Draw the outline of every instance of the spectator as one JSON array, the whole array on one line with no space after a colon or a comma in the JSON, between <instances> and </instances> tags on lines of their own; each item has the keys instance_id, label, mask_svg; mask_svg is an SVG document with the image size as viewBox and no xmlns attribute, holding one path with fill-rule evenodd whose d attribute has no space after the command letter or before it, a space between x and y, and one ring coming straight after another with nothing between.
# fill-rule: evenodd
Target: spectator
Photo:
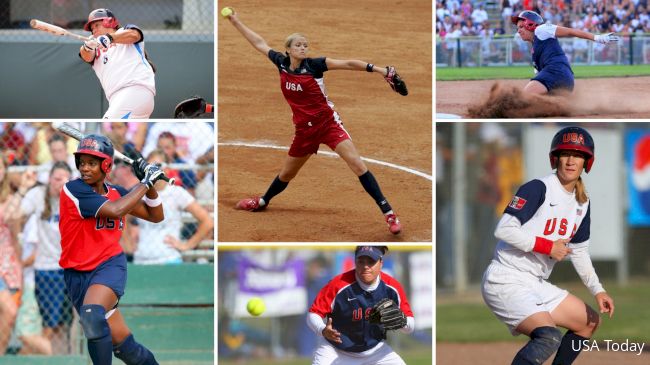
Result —
<instances>
[{"instance_id":1,"label":"spectator","mask_svg":"<svg viewBox=\"0 0 650 365\"><path fill-rule=\"evenodd\" d=\"M113 141L115 148L119 146L114 144L118 141L118 144L127 143L131 144L136 150L142 150L148 130L149 123L139 122L103 122L103 128L109 138Z\"/></svg>"},{"instance_id":2,"label":"spectator","mask_svg":"<svg viewBox=\"0 0 650 365\"><path fill-rule=\"evenodd\" d=\"M53 353L59 354L68 352L67 346L72 318L72 306L68 298L63 277L63 270L59 265L59 260L61 253L61 236L59 230L59 195L65 183L70 180L72 173L70 166L64 161L56 161L50 169L47 185L39 185L28 190L20 204L19 215L25 218L35 214L38 218L36 224L36 232L38 239L38 243L34 265L35 275L35 291L36 299L43 321L45 335L52 343ZM29 174L25 174L19 192L20 194L35 183L29 180Z\"/></svg>"},{"instance_id":3,"label":"spectator","mask_svg":"<svg viewBox=\"0 0 650 365\"><path fill-rule=\"evenodd\" d=\"M486 20L488 20L488 16L487 12L483 9L483 5L481 4L472 12L471 17L473 23L477 24L481 24Z\"/></svg>"},{"instance_id":4,"label":"spectator","mask_svg":"<svg viewBox=\"0 0 650 365\"><path fill-rule=\"evenodd\" d=\"M17 239L18 226L8 213L16 209L20 199L19 194L12 194L7 172L8 162L6 156L0 157L0 357L4 354L14 326L20 301L22 286L22 270L20 258L18 254L19 250Z\"/></svg>"},{"instance_id":5,"label":"spectator","mask_svg":"<svg viewBox=\"0 0 650 365\"><path fill-rule=\"evenodd\" d=\"M37 354L52 355L52 348L50 340L44 336L42 322L35 296L34 262L36 255L36 248L38 244L38 238L36 233L37 215L31 215L27 222L23 231L22 257L23 273L24 282L20 308L18 312L15 331L17 336L22 344L19 353L20 355Z\"/></svg>"},{"instance_id":6,"label":"spectator","mask_svg":"<svg viewBox=\"0 0 650 365\"><path fill-rule=\"evenodd\" d=\"M213 228L213 220L207 211L197 203L195 199L184 189L180 186L170 185L163 181L158 181L155 186L162 201L166 224L153 224L139 219L139 236L137 248L134 254L134 264L175 264L182 263L182 257L180 252L196 248L202 239L209 235ZM182 215L184 211L190 213L198 223L197 231L185 242L181 241ZM165 154L159 150L154 150L147 158L148 163L163 163Z\"/></svg>"},{"instance_id":7,"label":"spectator","mask_svg":"<svg viewBox=\"0 0 650 365\"><path fill-rule=\"evenodd\" d=\"M186 123L154 123L149 129L145 145L142 151L143 155L148 156L153 150L157 148L158 138L163 132L169 132L174 135L176 144L176 151L179 157L190 163L194 163L196 159L207 151L214 145L213 128L209 123L205 122L194 121Z\"/></svg>"},{"instance_id":8,"label":"spectator","mask_svg":"<svg viewBox=\"0 0 650 365\"><path fill-rule=\"evenodd\" d=\"M187 162L178 155L177 148L176 137L171 132L165 131L158 136L157 148L163 151L165 155L165 163L174 163L183 164ZM177 174L181 180L182 186L192 192L197 183L197 178L194 172L190 170L180 170Z\"/></svg>"},{"instance_id":9,"label":"spectator","mask_svg":"<svg viewBox=\"0 0 650 365\"><path fill-rule=\"evenodd\" d=\"M53 128L52 123L44 123L36 123L38 128L33 139L31 140L29 150L29 159L31 164L40 165L50 161L52 157L49 150L48 143L54 134L60 134L66 141L66 149L68 154L72 155L77 150L78 141L61 134ZM69 123L70 125L82 131L82 123Z\"/></svg>"},{"instance_id":10,"label":"spectator","mask_svg":"<svg viewBox=\"0 0 650 365\"><path fill-rule=\"evenodd\" d=\"M48 147L51 158L52 159L40 165L40 167L43 171L40 172L37 179L40 184L47 184L49 180L52 167L53 167L56 162L62 162L66 163L71 171L74 171L70 178L75 178L79 176L79 174L75 167L74 156L67 151L66 140L61 134L52 134L48 141Z\"/></svg>"}]
</instances>

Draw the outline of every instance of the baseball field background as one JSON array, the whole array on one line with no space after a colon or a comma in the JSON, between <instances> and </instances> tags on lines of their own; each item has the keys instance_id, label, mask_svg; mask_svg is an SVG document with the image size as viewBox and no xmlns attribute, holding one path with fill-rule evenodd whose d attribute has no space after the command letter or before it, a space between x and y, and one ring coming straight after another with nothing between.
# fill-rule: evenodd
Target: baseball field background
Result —
<instances>
[{"instance_id":1,"label":"baseball field background","mask_svg":"<svg viewBox=\"0 0 650 365\"><path fill-rule=\"evenodd\" d=\"M312 157L283 193L275 197L266 211L253 213L233 209L238 200L251 196L262 195L279 171L294 133L290 109L281 93L277 68L265 57L255 50L226 19L218 18L218 79L219 147L218 240L223 242L242 241L431 241L432 168L431 43L431 3L413 0L397 4L391 1L355 2L339 0L322 2L304 1L220 1L217 7L232 6L245 24L263 37L272 48L282 51L285 37L297 31L305 34L309 42L311 57L325 56L340 59L358 59L381 66L394 65L408 85L409 95L405 97L393 92L385 81L376 73L345 71L326 72L324 78L328 93L362 157L377 161L366 162L404 226L399 236L391 235L379 210L344 161L329 155L330 149L322 145L318 155Z\"/></svg>"}]
</instances>

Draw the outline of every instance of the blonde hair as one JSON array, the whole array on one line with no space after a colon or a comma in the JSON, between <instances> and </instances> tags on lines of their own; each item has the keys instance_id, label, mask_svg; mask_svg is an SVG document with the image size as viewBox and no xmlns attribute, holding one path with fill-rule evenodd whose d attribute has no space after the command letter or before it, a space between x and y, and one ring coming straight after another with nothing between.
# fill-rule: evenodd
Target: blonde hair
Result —
<instances>
[{"instance_id":1,"label":"blonde hair","mask_svg":"<svg viewBox=\"0 0 650 365\"><path fill-rule=\"evenodd\" d=\"M575 196L578 203L583 204L587 202L588 200L588 195L586 189L586 187L581 177L579 177L576 183L575 188Z\"/></svg>"},{"instance_id":2,"label":"blonde hair","mask_svg":"<svg viewBox=\"0 0 650 365\"><path fill-rule=\"evenodd\" d=\"M306 39L307 37L300 33L291 33L285 40L285 44L284 42L285 48L285 49L289 49L291 46L294 40L301 37Z\"/></svg>"},{"instance_id":3,"label":"blonde hair","mask_svg":"<svg viewBox=\"0 0 650 365\"><path fill-rule=\"evenodd\" d=\"M3 179L0 183L0 203L6 202L8 198L12 193L9 176L9 164L6 155L2 154L0 158L1 162L4 167L5 171Z\"/></svg>"}]
</instances>

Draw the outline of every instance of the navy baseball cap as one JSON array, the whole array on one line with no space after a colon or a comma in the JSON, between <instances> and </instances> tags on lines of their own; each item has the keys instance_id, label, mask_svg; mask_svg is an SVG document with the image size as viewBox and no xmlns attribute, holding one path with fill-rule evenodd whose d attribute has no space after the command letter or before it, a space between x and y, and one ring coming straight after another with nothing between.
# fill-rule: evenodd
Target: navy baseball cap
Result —
<instances>
[{"instance_id":1,"label":"navy baseball cap","mask_svg":"<svg viewBox=\"0 0 650 365\"><path fill-rule=\"evenodd\" d=\"M355 259L361 256L367 256L371 258L375 261L380 260L383 256L383 252L379 247L373 246L358 246L355 253Z\"/></svg>"}]
</instances>

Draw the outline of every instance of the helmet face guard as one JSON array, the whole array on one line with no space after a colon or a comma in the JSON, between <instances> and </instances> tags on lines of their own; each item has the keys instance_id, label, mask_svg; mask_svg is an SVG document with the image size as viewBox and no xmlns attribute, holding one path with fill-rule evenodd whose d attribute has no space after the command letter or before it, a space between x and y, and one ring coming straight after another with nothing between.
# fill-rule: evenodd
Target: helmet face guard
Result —
<instances>
[{"instance_id":1,"label":"helmet face guard","mask_svg":"<svg viewBox=\"0 0 650 365\"><path fill-rule=\"evenodd\" d=\"M108 9L100 8L93 11L89 14L87 23L84 26L84 30L91 31L91 24L97 21L102 21L102 26L108 28L115 29L119 27L119 23L112 12Z\"/></svg>"},{"instance_id":2,"label":"helmet face guard","mask_svg":"<svg viewBox=\"0 0 650 365\"><path fill-rule=\"evenodd\" d=\"M538 26L544 23L543 19L540 14L533 11L526 10L521 12L515 16L511 16L511 22L516 25L517 25L520 20L524 20L524 28L529 31L533 32Z\"/></svg>"},{"instance_id":3,"label":"helmet face guard","mask_svg":"<svg viewBox=\"0 0 650 365\"><path fill-rule=\"evenodd\" d=\"M113 163L113 157L114 149L111 141L107 137L95 134L91 134L84 137L80 142L76 152L74 153L75 157L75 163L78 170L79 168L81 155L91 155L102 159L101 166L101 171L107 174L111 171Z\"/></svg>"},{"instance_id":4,"label":"helmet face guard","mask_svg":"<svg viewBox=\"0 0 650 365\"><path fill-rule=\"evenodd\" d=\"M590 171L595 159L595 145L592 137L585 129L578 127L566 127L557 132L552 141L549 156L551 166L553 169L557 168L559 161L559 155L561 151L577 151L583 153L585 156L585 163L584 168L587 173Z\"/></svg>"}]
</instances>

